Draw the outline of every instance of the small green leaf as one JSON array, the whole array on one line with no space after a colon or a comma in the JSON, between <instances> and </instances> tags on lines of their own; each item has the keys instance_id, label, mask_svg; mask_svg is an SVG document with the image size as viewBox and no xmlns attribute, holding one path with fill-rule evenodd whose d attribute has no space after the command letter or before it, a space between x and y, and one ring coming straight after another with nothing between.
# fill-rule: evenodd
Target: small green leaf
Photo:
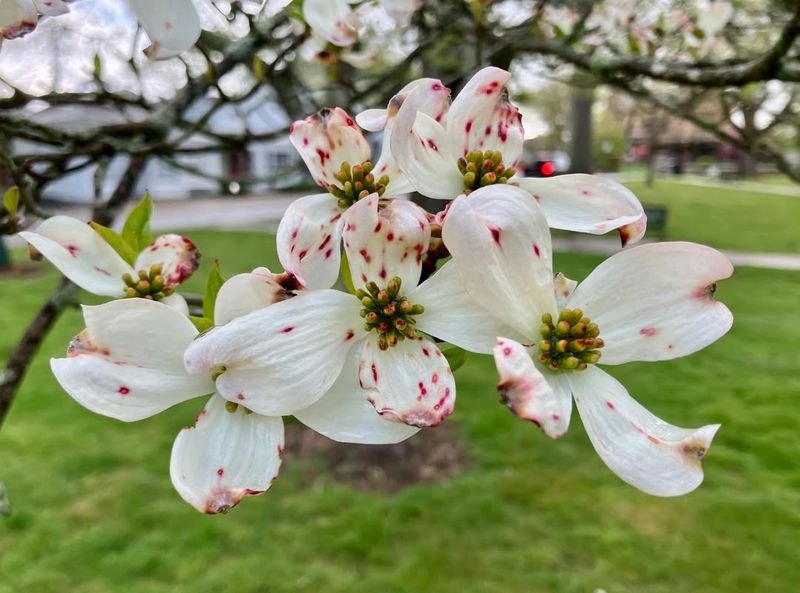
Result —
<instances>
[{"instance_id":1,"label":"small green leaf","mask_svg":"<svg viewBox=\"0 0 800 593\"><path fill-rule=\"evenodd\" d=\"M466 361L466 351L458 347L454 346L441 351L447 360L452 371L454 372L462 366Z\"/></svg>"},{"instance_id":2,"label":"small green leaf","mask_svg":"<svg viewBox=\"0 0 800 593\"><path fill-rule=\"evenodd\" d=\"M353 283L351 271L349 267L349 262L347 257L346 252L342 252L341 259L341 276L344 284L346 288L351 294L355 294L356 290Z\"/></svg>"},{"instance_id":3,"label":"small green leaf","mask_svg":"<svg viewBox=\"0 0 800 593\"><path fill-rule=\"evenodd\" d=\"M201 317L189 315L190 320L198 330L198 331L203 332L211 328L214 324L212 320L206 317Z\"/></svg>"},{"instance_id":4,"label":"small green leaf","mask_svg":"<svg viewBox=\"0 0 800 593\"><path fill-rule=\"evenodd\" d=\"M226 280L221 273L218 260L215 260L210 269L205 291L203 302L203 311L204 317L210 320L213 325L214 315L214 310L217 297L219 290Z\"/></svg>"},{"instance_id":5,"label":"small green leaf","mask_svg":"<svg viewBox=\"0 0 800 593\"><path fill-rule=\"evenodd\" d=\"M147 191L140 202L135 206L126 219L122 232L122 239L134 250L138 253L145 249L152 241L149 224L152 213L152 195Z\"/></svg>"},{"instance_id":6,"label":"small green leaf","mask_svg":"<svg viewBox=\"0 0 800 593\"><path fill-rule=\"evenodd\" d=\"M121 256L123 260L133 266L138 254L128 243L126 243L120 235L111 229L92 221L88 224Z\"/></svg>"},{"instance_id":7,"label":"small green leaf","mask_svg":"<svg viewBox=\"0 0 800 593\"><path fill-rule=\"evenodd\" d=\"M102 64L101 59L99 54L95 54L93 64L93 77L96 79L100 79L102 72Z\"/></svg>"},{"instance_id":8,"label":"small green leaf","mask_svg":"<svg viewBox=\"0 0 800 593\"><path fill-rule=\"evenodd\" d=\"M9 188L5 193L3 197L3 206L8 213L13 216L16 214L20 198L20 192L18 186L14 185Z\"/></svg>"}]
</instances>

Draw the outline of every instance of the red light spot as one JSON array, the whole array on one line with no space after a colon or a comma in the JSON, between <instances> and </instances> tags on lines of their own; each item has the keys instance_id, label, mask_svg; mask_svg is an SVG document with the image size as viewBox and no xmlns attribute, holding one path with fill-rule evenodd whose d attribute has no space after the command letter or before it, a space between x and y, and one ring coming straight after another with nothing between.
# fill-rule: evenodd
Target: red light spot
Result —
<instances>
[{"instance_id":1,"label":"red light spot","mask_svg":"<svg viewBox=\"0 0 800 593\"><path fill-rule=\"evenodd\" d=\"M550 176L554 174L555 168L552 162L547 161L541 164L540 171L543 176Z\"/></svg>"}]
</instances>

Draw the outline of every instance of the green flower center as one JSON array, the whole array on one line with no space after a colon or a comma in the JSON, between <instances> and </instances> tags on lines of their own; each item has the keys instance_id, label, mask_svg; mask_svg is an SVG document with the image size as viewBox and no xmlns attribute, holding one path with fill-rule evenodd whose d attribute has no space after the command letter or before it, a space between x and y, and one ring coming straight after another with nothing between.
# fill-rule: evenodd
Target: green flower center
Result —
<instances>
[{"instance_id":1,"label":"green flower center","mask_svg":"<svg viewBox=\"0 0 800 593\"><path fill-rule=\"evenodd\" d=\"M543 314L540 332L543 339L539 342L539 354L538 359L552 371L573 370L585 370L589 364L597 363L601 356L600 350L605 344L599 336L600 332L598 325L585 316L580 309L565 309L560 313L558 321L554 323L551 314Z\"/></svg>"},{"instance_id":2,"label":"green flower center","mask_svg":"<svg viewBox=\"0 0 800 593\"><path fill-rule=\"evenodd\" d=\"M138 271L137 278L128 273L124 274L122 278L127 287L124 292L124 296L130 298L144 298L157 301L174 293L174 288L166 286L166 281L162 273L162 264L155 264L150 267L149 271L142 270Z\"/></svg>"},{"instance_id":3,"label":"green flower center","mask_svg":"<svg viewBox=\"0 0 800 593\"><path fill-rule=\"evenodd\" d=\"M413 316L424 313L424 307L420 305L414 305L404 296L399 296L401 281L400 277L395 277L388 282L386 289L380 289L375 282L369 282L364 289L356 290L356 295L364 307L359 314L365 319L365 329L369 331L375 330L378 334L378 345L381 350L385 350L406 338L413 338L417 335L413 325L417 324Z\"/></svg>"},{"instance_id":4,"label":"green flower center","mask_svg":"<svg viewBox=\"0 0 800 593\"><path fill-rule=\"evenodd\" d=\"M514 170L506 168L502 161L502 153L498 151L472 151L458 160L458 167L463 176L465 194L484 186L507 183L508 179L514 175Z\"/></svg>"},{"instance_id":5,"label":"green flower center","mask_svg":"<svg viewBox=\"0 0 800 593\"><path fill-rule=\"evenodd\" d=\"M377 193L382 196L389 182L389 177L385 175L376 180L372 173L373 165L369 160L352 167L346 160L342 165L340 171L333 176L342 184L342 188L331 186L328 191L338 199L338 206L344 210L359 200L364 198L373 193Z\"/></svg>"}]
</instances>

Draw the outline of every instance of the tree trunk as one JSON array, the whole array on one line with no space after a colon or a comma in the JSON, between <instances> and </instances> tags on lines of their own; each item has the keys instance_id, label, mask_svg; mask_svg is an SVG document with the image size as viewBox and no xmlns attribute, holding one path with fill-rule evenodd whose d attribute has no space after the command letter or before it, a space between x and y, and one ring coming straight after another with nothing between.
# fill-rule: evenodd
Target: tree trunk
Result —
<instances>
[{"instance_id":1,"label":"tree trunk","mask_svg":"<svg viewBox=\"0 0 800 593\"><path fill-rule=\"evenodd\" d=\"M572 98L573 133L572 132L571 160L570 173L592 173L592 109L594 98L594 87L587 85L587 81L580 81L581 85L573 87Z\"/></svg>"}]
</instances>

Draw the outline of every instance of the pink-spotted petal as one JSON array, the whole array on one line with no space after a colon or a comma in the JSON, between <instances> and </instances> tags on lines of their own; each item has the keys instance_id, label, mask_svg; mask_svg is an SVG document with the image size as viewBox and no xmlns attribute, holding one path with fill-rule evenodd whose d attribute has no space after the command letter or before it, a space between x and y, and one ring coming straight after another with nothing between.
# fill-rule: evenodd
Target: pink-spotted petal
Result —
<instances>
[{"instance_id":1,"label":"pink-spotted petal","mask_svg":"<svg viewBox=\"0 0 800 593\"><path fill-rule=\"evenodd\" d=\"M208 376L189 376L183 367L183 352L198 332L187 317L163 304L145 299L120 299L96 306L83 306L86 329L72 341L65 359L51 359L51 369L64 390L79 403L93 412L124 421L135 421L151 416L181 402L213 391L213 383Z\"/></svg>"},{"instance_id":2,"label":"pink-spotted petal","mask_svg":"<svg viewBox=\"0 0 800 593\"><path fill-rule=\"evenodd\" d=\"M165 234L156 238L153 243L140 253L134 265L135 270L149 270L152 265L158 264L162 266L162 274L168 287L175 287L186 281L198 269L200 255L194 243L186 237L175 234Z\"/></svg>"},{"instance_id":3,"label":"pink-spotted petal","mask_svg":"<svg viewBox=\"0 0 800 593\"><path fill-rule=\"evenodd\" d=\"M567 431L571 417L572 401L570 389L562 377L552 373L547 377L535 365L527 348L515 341L505 338L498 338L493 354L499 377L497 388L502 402L517 416L533 423L540 428L551 438L559 438Z\"/></svg>"},{"instance_id":4,"label":"pink-spotted petal","mask_svg":"<svg viewBox=\"0 0 800 593\"><path fill-rule=\"evenodd\" d=\"M6 0L0 3L0 46L3 39L13 39L21 37L29 33L34 30L38 22L38 13L33 0Z\"/></svg>"},{"instance_id":5,"label":"pink-spotted petal","mask_svg":"<svg viewBox=\"0 0 800 593\"><path fill-rule=\"evenodd\" d=\"M170 461L170 475L174 486L182 498L200 512L209 514L224 513L235 506L246 496L258 495L268 490L279 471L284 442L284 429L282 418L249 413L241 406L233 412L226 410L226 400L215 394L210 398L203 411L198 415L195 425L181 430L174 443Z\"/></svg>"},{"instance_id":6,"label":"pink-spotted petal","mask_svg":"<svg viewBox=\"0 0 800 593\"><path fill-rule=\"evenodd\" d=\"M621 479L648 494L659 496L678 496L690 492L699 486L703 479L701 461L720 425L707 425L697 429L688 429L670 425L652 414L632 398L618 381L597 367L591 365L584 371L568 373L568 379L573 391L579 413L594 448L608 467Z\"/></svg>"},{"instance_id":7,"label":"pink-spotted petal","mask_svg":"<svg viewBox=\"0 0 800 593\"><path fill-rule=\"evenodd\" d=\"M490 354L494 347L498 336L515 336L514 331L471 298L464 288L454 262L448 261L434 274L408 295L410 302L425 306L424 313L414 316L417 322L416 329L472 352Z\"/></svg>"},{"instance_id":8,"label":"pink-spotted petal","mask_svg":"<svg viewBox=\"0 0 800 593\"><path fill-rule=\"evenodd\" d=\"M554 275L554 287L557 306L559 310L566 308L566 303L574 291L578 284L577 282L568 278L562 273L559 272Z\"/></svg>"},{"instance_id":9,"label":"pink-spotted petal","mask_svg":"<svg viewBox=\"0 0 800 593\"><path fill-rule=\"evenodd\" d=\"M353 45L358 40L358 19L351 9L348 0L304 0L302 8L303 17L314 32L336 46L345 47Z\"/></svg>"},{"instance_id":10,"label":"pink-spotted petal","mask_svg":"<svg viewBox=\"0 0 800 593\"><path fill-rule=\"evenodd\" d=\"M415 339L407 339L384 351L380 350L375 339L368 339L364 342L359 363L359 382L369 400L380 415L389 420L420 427L438 426L453 411L456 397L455 382L449 364L435 343L425 338L420 337Z\"/></svg>"},{"instance_id":11,"label":"pink-spotted petal","mask_svg":"<svg viewBox=\"0 0 800 593\"><path fill-rule=\"evenodd\" d=\"M612 230L619 230L623 238L623 243L635 243L643 236L646 226L646 219L642 205L633 193L624 186L604 177L580 174L575 174L546 178L523 178L515 180L515 184L529 192L539 203L550 227L560 229L593 234L603 234Z\"/></svg>"},{"instance_id":12,"label":"pink-spotted petal","mask_svg":"<svg viewBox=\"0 0 800 593\"><path fill-rule=\"evenodd\" d=\"M338 207L336 198L330 194L317 194L295 200L287 209L278 226L276 241L279 259L285 270L295 275L302 286L308 289L330 288L338 278L341 259L341 246L342 210Z\"/></svg>"},{"instance_id":13,"label":"pink-spotted petal","mask_svg":"<svg viewBox=\"0 0 800 593\"><path fill-rule=\"evenodd\" d=\"M642 245L619 252L599 265L577 288L566 304L568 308L579 308L598 325L605 344L600 362L604 364L620 364L632 361L650 361L672 359L693 353L716 341L731 328L733 317L728 308L713 298L716 282L730 276L733 270L729 260L720 252L702 245L684 242L667 242Z\"/></svg>"},{"instance_id":14,"label":"pink-spotted petal","mask_svg":"<svg viewBox=\"0 0 800 593\"><path fill-rule=\"evenodd\" d=\"M418 432L420 428L388 420L377 414L375 409L367 400L366 395L358 384L358 364L360 348L353 349L339 377L329 391L318 401L307 408L298 411L294 414L297 419L310 428L329 438L340 442L370 444L388 444L400 442L409 438Z\"/></svg>"},{"instance_id":15,"label":"pink-spotted petal","mask_svg":"<svg viewBox=\"0 0 800 593\"><path fill-rule=\"evenodd\" d=\"M402 200L392 200L381 203L377 194L372 194L350 207L344 215L343 239L354 286L361 288L371 281L375 282L382 288L394 277L400 277L402 282L401 294L411 291L418 283L421 271L422 257L427 250L430 239L430 226L425 212L413 202Z\"/></svg>"},{"instance_id":16,"label":"pink-spotted petal","mask_svg":"<svg viewBox=\"0 0 800 593\"><path fill-rule=\"evenodd\" d=\"M20 232L20 236L29 243L78 286L92 293L104 296L120 297L124 294L125 284L122 279L123 275L134 271L101 236L88 225L76 219L65 216L55 216L46 220L34 231Z\"/></svg>"},{"instance_id":17,"label":"pink-spotted petal","mask_svg":"<svg viewBox=\"0 0 800 593\"><path fill-rule=\"evenodd\" d=\"M281 415L292 414L313 404L327 392L340 374L350 348L365 335L360 315L361 303L352 295L338 291L326 289L313 291L303 291L300 295L237 318L198 337L186 350L184 360L188 371L193 374L221 373L216 380L217 392L227 399L264 415Z\"/></svg>"},{"instance_id":18,"label":"pink-spotted petal","mask_svg":"<svg viewBox=\"0 0 800 593\"><path fill-rule=\"evenodd\" d=\"M295 121L292 125L289 136L291 142L303 160L317 185L326 189L332 186L342 187L342 183L335 179L335 174L339 172L344 162L354 166L370 159L371 149L362 132L353 119L342 108L335 108L325 108L303 120Z\"/></svg>"},{"instance_id":19,"label":"pink-spotted petal","mask_svg":"<svg viewBox=\"0 0 800 593\"><path fill-rule=\"evenodd\" d=\"M215 304L214 321L216 325L223 325L236 318L258 310L288 298L286 291L274 278L269 269L260 266L251 272L236 275L228 279L219 290Z\"/></svg>"},{"instance_id":20,"label":"pink-spotted petal","mask_svg":"<svg viewBox=\"0 0 800 593\"><path fill-rule=\"evenodd\" d=\"M69 6L65 0L33 0L33 3L37 11L41 14L47 16L57 16L69 13ZM29 1L24 3L29 5Z\"/></svg>"},{"instance_id":21,"label":"pink-spotted petal","mask_svg":"<svg viewBox=\"0 0 800 593\"><path fill-rule=\"evenodd\" d=\"M166 2L162 0L129 0L130 7L150 39L151 45L145 49L145 54L152 59L164 59L177 56L193 47L201 34L201 26L199 16L191 0L170 0Z\"/></svg>"},{"instance_id":22,"label":"pink-spotted petal","mask_svg":"<svg viewBox=\"0 0 800 593\"><path fill-rule=\"evenodd\" d=\"M537 338L542 314L555 312L550 232L544 217L535 201L522 189L506 185L494 185L478 189L467 196L460 197L452 203L444 222L442 234L445 243L453 257L464 287L478 303L530 341Z\"/></svg>"},{"instance_id":23,"label":"pink-spotted petal","mask_svg":"<svg viewBox=\"0 0 800 593\"><path fill-rule=\"evenodd\" d=\"M504 165L508 168L516 169L521 158L524 135L521 115L517 107L509 101L506 85L511 77L510 72L494 67L486 67L475 74L455 98L447 114L448 151L452 160L456 161L471 151L485 151L489 150L502 152Z\"/></svg>"}]
</instances>

